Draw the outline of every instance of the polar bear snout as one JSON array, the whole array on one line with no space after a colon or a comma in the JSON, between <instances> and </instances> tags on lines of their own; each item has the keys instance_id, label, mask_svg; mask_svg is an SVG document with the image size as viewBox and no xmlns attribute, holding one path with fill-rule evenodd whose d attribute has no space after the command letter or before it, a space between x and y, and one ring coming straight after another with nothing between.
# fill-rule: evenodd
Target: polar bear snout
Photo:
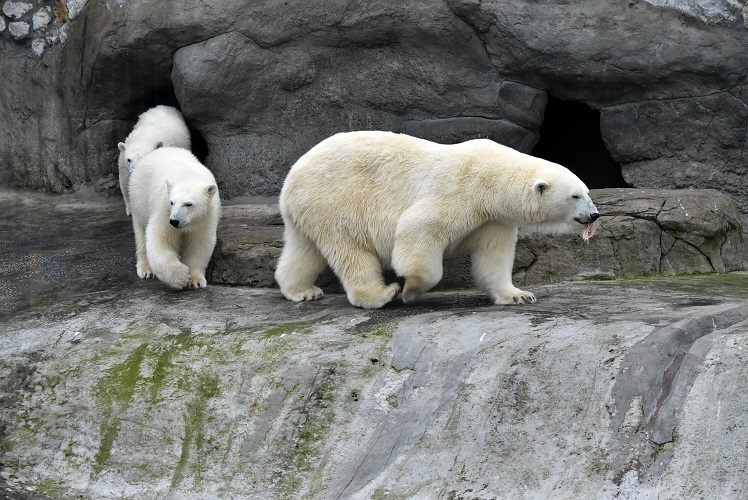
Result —
<instances>
[{"instance_id":1,"label":"polar bear snout","mask_svg":"<svg viewBox=\"0 0 748 500\"><path fill-rule=\"evenodd\" d=\"M170 219L170 225L176 228L178 228L180 223L180 221L176 219Z\"/></svg>"},{"instance_id":2,"label":"polar bear snout","mask_svg":"<svg viewBox=\"0 0 748 500\"><path fill-rule=\"evenodd\" d=\"M575 220L581 224L588 224L593 222L599 218L599 213L597 212L593 212L580 217L575 218Z\"/></svg>"}]
</instances>

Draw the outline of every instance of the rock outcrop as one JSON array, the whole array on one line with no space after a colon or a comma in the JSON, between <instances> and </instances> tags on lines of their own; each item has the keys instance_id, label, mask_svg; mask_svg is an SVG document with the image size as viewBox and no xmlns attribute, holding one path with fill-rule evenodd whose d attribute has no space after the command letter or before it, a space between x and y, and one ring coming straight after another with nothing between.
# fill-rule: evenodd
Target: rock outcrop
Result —
<instances>
[{"instance_id":1,"label":"rock outcrop","mask_svg":"<svg viewBox=\"0 0 748 500\"><path fill-rule=\"evenodd\" d=\"M706 273L742 270L744 246L740 213L732 199L714 190L663 190L606 189L590 191L601 215L596 235L587 243L582 242L581 234L560 235L521 234L517 246L514 271L515 282L523 285L555 282L567 279L593 278L598 279L664 274ZM275 287L274 266L281 251L283 230L281 218L273 199L258 203L225 206L218 234L218 242L211 268L210 280L221 284ZM440 289L472 287L469 258L465 255L446 259ZM319 285L334 290L340 290L335 277L329 272L320 276Z\"/></svg>"},{"instance_id":2,"label":"rock outcrop","mask_svg":"<svg viewBox=\"0 0 748 500\"><path fill-rule=\"evenodd\" d=\"M276 195L287 170L302 153L331 133L354 129L389 129L450 143L485 136L527 152L533 151L549 96L583 103L600 112L599 133L626 183L638 188L715 188L733 196L744 215L748 212L744 167L748 145L744 123L748 117L748 36L744 8L730 0L629 1L604 4L596 1L536 3L524 0L464 0L403 2L322 0L312 3L191 0L182 3L60 0L68 13L49 24L60 33L45 42L46 51L35 56L30 39L16 40L4 29L0 64L5 98L0 103L0 156L7 159L0 168L0 183L65 192L88 184L103 194L115 193L116 142L126 136L139 112L157 103L180 105L192 128L200 156L216 175L225 196ZM24 2L5 1L7 22L15 15L9 5ZM574 116L566 128L575 128Z\"/></svg>"}]
</instances>

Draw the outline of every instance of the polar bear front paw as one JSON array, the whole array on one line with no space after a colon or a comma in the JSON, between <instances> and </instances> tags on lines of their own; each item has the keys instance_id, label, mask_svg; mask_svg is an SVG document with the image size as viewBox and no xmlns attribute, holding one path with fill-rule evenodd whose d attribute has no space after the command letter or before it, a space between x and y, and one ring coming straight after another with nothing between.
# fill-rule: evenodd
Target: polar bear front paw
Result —
<instances>
[{"instance_id":1,"label":"polar bear front paw","mask_svg":"<svg viewBox=\"0 0 748 500\"><path fill-rule=\"evenodd\" d=\"M294 292L286 290L282 290L284 297L290 301L299 302L315 300L321 298L324 294L322 290L318 287L314 286L299 292Z\"/></svg>"},{"instance_id":2,"label":"polar bear front paw","mask_svg":"<svg viewBox=\"0 0 748 500\"><path fill-rule=\"evenodd\" d=\"M498 305L505 304L527 304L536 302L536 298L533 293L525 291L516 288L506 292L500 292L493 294L494 303Z\"/></svg>"},{"instance_id":3,"label":"polar bear front paw","mask_svg":"<svg viewBox=\"0 0 748 500\"><path fill-rule=\"evenodd\" d=\"M347 293L349 302L354 306L369 309L377 309L392 301L399 293L402 287L397 283L393 283L389 285L383 285L377 288L365 288L359 287L352 290Z\"/></svg>"},{"instance_id":4,"label":"polar bear front paw","mask_svg":"<svg viewBox=\"0 0 748 500\"><path fill-rule=\"evenodd\" d=\"M147 261L138 261L136 268L138 277L142 279L150 279L154 277L153 271Z\"/></svg>"},{"instance_id":5,"label":"polar bear front paw","mask_svg":"<svg viewBox=\"0 0 748 500\"><path fill-rule=\"evenodd\" d=\"M207 281L205 277L202 273L195 271L190 271L190 281L186 288L191 289L207 288Z\"/></svg>"},{"instance_id":6,"label":"polar bear front paw","mask_svg":"<svg viewBox=\"0 0 748 500\"><path fill-rule=\"evenodd\" d=\"M185 289L189 286L191 279L188 267L183 264L171 266L161 275L156 275L160 280L172 289L179 290Z\"/></svg>"}]
</instances>

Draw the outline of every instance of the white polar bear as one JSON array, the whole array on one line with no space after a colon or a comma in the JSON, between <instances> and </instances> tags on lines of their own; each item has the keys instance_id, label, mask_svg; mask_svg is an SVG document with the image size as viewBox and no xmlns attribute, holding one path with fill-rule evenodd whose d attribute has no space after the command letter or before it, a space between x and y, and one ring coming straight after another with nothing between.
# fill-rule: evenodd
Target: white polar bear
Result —
<instances>
[{"instance_id":1,"label":"white polar bear","mask_svg":"<svg viewBox=\"0 0 748 500\"><path fill-rule=\"evenodd\" d=\"M183 148L189 150L191 146L190 134L182 114L175 108L163 105L159 105L142 113L133 129L124 142L118 143L119 155L118 164L120 188L123 195L127 216L131 213L129 203L129 178L139 159L144 155L158 148L166 146Z\"/></svg>"},{"instance_id":2,"label":"white polar bear","mask_svg":"<svg viewBox=\"0 0 748 500\"><path fill-rule=\"evenodd\" d=\"M213 174L185 149L170 147L163 147L145 155L139 162L130 179L131 206L137 258L137 273L140 278L150 278L154 276L174 289L206 287L205 271L211 257L216 241L216 232L221 209L219 194Z\"/></svg>"},{"instance_id":3,"label":"white polar bear","mask_svg":"<svg viewBox=\"0 0 748 500\"><path fill-rule=\"evenodd\" d=\"M376 309L391 301L401 289L397 283L384 284L382 270L389 267L404 279L403 301L409 303L441 280L443 256L465 252L471 255L473 281L498 304L535 302L534 294L515 288L511 280L518 226L554 232L581 230L599 217L585 184L565 167L517 151L483 138L454 145L443 145L401 134L373 131L338 133L315 146L293 165L284 183L280 197L280 206L285 226L284 245L275 276L284 296L291 301L314 300L323 294L313 283L327 262L341 280L351 305Z\"/></svg>"}]
</instances>

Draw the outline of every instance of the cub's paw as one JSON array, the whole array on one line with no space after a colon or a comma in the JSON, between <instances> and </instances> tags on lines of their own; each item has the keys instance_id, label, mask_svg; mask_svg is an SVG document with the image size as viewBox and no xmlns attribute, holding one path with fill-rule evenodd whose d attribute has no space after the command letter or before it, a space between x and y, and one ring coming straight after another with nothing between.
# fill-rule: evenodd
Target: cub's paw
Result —
<instances>
[{"instance_id":1,"label":"cub's paw","mask_svg":"<svg viewBox=\"0 0 748 500\"><path fill-rule=\"evenodd\" d=\"M514 288L512 291L500 292L493 294L494 303L499 305L504 304L527 304L536 302L536 298L533 293Z\"/></svg>"},{"instance_id":2,"label":"cub's paw","mask_svg":"<svg viewBox=\"0 0 748 500\"><path fill-rule=\"evenodd\" d=\"M181 264L178 266L170 266L162 276L157 276L162 282L171 288L177 290L181 290L187 288L191 282L191 278L188 267L185 265Z\"/></svg>"},{"instance_id":3,"label":"cub's paw","mask_svg":"<svg viewBox=\"0 0 748 500\"><path fill-rule=\"evenodd\" d=\"M291 301L298 302L315 300L321 298L324 294L320 288L314 286L310 288L302 291L295 291L281 290L285 298Z\"/></svg>"},{"instance_id":4,"label":"cub's paw","mask_svg":"<svg viewBox=\"0 0 748 500\"><path fill-rule=\"evenodd\" d=\"M154 277L154 274L150 266L147 261L141 261L137 263L136 269L138 277L142 279L150 279Z\"/></svg>"},{"instance_id":5,"label":"cub's paw","mask_svg":"<svg viewBox=\"0 0 748 500\"><path fill-rule=\"evenodd\" d=\"M206 288L207 286L207 281L203 274L193 270L190 274L190 280L188 284L185 288L189 289L193 289Z\"/></svg>"}]
</instances>

